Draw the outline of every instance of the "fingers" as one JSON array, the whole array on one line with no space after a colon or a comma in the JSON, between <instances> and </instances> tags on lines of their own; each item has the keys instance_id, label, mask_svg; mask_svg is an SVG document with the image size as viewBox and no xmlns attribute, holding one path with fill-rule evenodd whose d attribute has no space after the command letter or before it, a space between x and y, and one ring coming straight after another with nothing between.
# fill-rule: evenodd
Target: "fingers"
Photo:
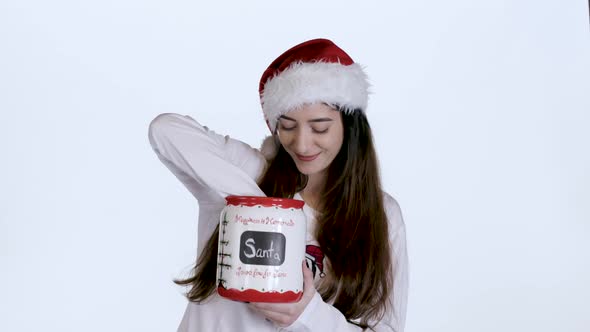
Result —
<instances>
[{"instance_id":1,"label":"fingers","mask_svg":"<svg viewBox=\"0 0 590 332\"><path fill-rule=\"evenodd\" d=\"M304 288L304 292L310 289L311 288L315 288L313 279L313 275L312 271L308 268L305 259L302 264L303 274Z\"/></svg>"},{"instance_id":2,"label":"fingers","mask_svg":"<svg viewBox=\"0 0 590 332\"><path fill-rule=\"evenodd\" d=\"M316 292L312 272L307 266L305 260L302 261L303 283L303 296L298 302L290 303L249 303L248 305L251 309L280 326L289 326L299 317L313 297Z\"/></svg>"}]
</instances>

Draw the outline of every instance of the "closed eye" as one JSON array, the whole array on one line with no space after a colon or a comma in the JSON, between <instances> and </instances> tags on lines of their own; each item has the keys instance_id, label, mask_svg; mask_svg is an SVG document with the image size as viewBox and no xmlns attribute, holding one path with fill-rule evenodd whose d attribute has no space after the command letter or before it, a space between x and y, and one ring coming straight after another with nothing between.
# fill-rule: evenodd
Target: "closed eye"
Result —
<instances>
[{"instance_id":1,"label":"closed eye","mask_svg":"<svg viewBox=\"0 0 590 332\"><path fill-rule=\"evenodd\" d=\"M327 129L321 130L312 129L313 132L319 134L327 133L329 128L325 128Z\"/></svg>"},{"instance_id":2,"label":"closed eye","mask_svg":"<svg viewBox=\"0 0 590 332\"><path fill-rule=\"evenodd\" d=\"M287 131L291 131L291 130L295 129L296 126L294 126L288 127L281 124L279 128L281 130Z\"/></svg>"}]
</instances>

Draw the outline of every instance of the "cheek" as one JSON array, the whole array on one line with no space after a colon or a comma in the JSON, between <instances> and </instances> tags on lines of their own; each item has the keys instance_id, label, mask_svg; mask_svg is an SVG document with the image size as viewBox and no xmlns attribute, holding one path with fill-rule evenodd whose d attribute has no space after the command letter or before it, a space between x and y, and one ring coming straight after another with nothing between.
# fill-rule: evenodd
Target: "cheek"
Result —
<instances>
[{"instance_id":1,"label":"cheek","mask_svg":"<svg viewBox=\"0 0 590 332\"><path fill-rule=\"evenodd\" d=\"M280 144L285 148L289 146L292 140L292 135L287 133L286 133L282 132L284 133L279 133L278 136Z\"/></svg>"},{"instance_id":2,"label":"cheek","mask_svg":"<svg viewBox=\"0 0 590 332\"><path fill-rule=\"evenodd\" d=\"M329 147L329 149L338 152L342 146L343 142L343 137L340 133L337 135L333 136L326 139L324 143L326 147Z\"/></svg>"}]
</instances>

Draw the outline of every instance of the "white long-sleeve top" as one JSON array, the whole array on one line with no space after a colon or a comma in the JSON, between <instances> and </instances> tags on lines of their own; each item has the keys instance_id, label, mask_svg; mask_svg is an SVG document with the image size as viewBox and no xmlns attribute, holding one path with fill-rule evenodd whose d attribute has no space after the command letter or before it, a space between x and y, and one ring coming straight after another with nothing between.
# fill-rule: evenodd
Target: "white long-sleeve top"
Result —
<instances>
[{"instance_id":1,"label":"white long-sleeve top","mask_svg":"<svg viewBox=\"0 0 590 332\"><path fill-rule=\"evenodd\" d=\"M265 170L267 161L259 150L251 147L245 143L216 133L187 116L167 112L156 117L149 126L149 141L157 156L197 199L199 204L198 243L198 255L202 252L205 244L212 234L218 222L220 213L225 205L225 197L229 195L248 195L265 196L256 182ZM178 332L256 331L331 332L361 331L361 328L348 322L343 314L331 304L325 302L317 292L298 319L290 327L278 327L250 309L245 303L233 301L220 297L216 293L201 304L189 302L179 327ZM408 283L408 261L407 257L405 227L399 206L391 196L384 192L384 204L389 224L389 237L392 251L394 283L391 298L392 305L383 318L375 327L375 331L386 331L403 332L405 323ZM313 234L316 222L315 211L305 203L303 210L307 219L307 246L318 246ZM317 284L323 273L314 273L314 279ZM294 199L302 199L298 193Z\"/></svg>"}]
</instances>

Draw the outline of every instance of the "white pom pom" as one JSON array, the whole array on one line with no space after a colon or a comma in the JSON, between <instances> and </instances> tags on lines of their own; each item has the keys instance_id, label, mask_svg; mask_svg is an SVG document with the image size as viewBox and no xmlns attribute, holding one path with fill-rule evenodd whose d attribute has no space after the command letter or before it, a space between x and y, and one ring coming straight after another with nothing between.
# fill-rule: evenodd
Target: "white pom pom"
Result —
<instances>
[{"instance_id":1,"label":"white pom pom","mask_svg":"<svg viewBox=\"0 0 590 332\"><path fill-rule=\"evenodd\" d=\"M263 155L264 155L265 159L269 161L273 159L276 155L279 147L278 144L280 144L275 136L267 136L263 141L260 150Z\"/></svg>"}]
</instances>

